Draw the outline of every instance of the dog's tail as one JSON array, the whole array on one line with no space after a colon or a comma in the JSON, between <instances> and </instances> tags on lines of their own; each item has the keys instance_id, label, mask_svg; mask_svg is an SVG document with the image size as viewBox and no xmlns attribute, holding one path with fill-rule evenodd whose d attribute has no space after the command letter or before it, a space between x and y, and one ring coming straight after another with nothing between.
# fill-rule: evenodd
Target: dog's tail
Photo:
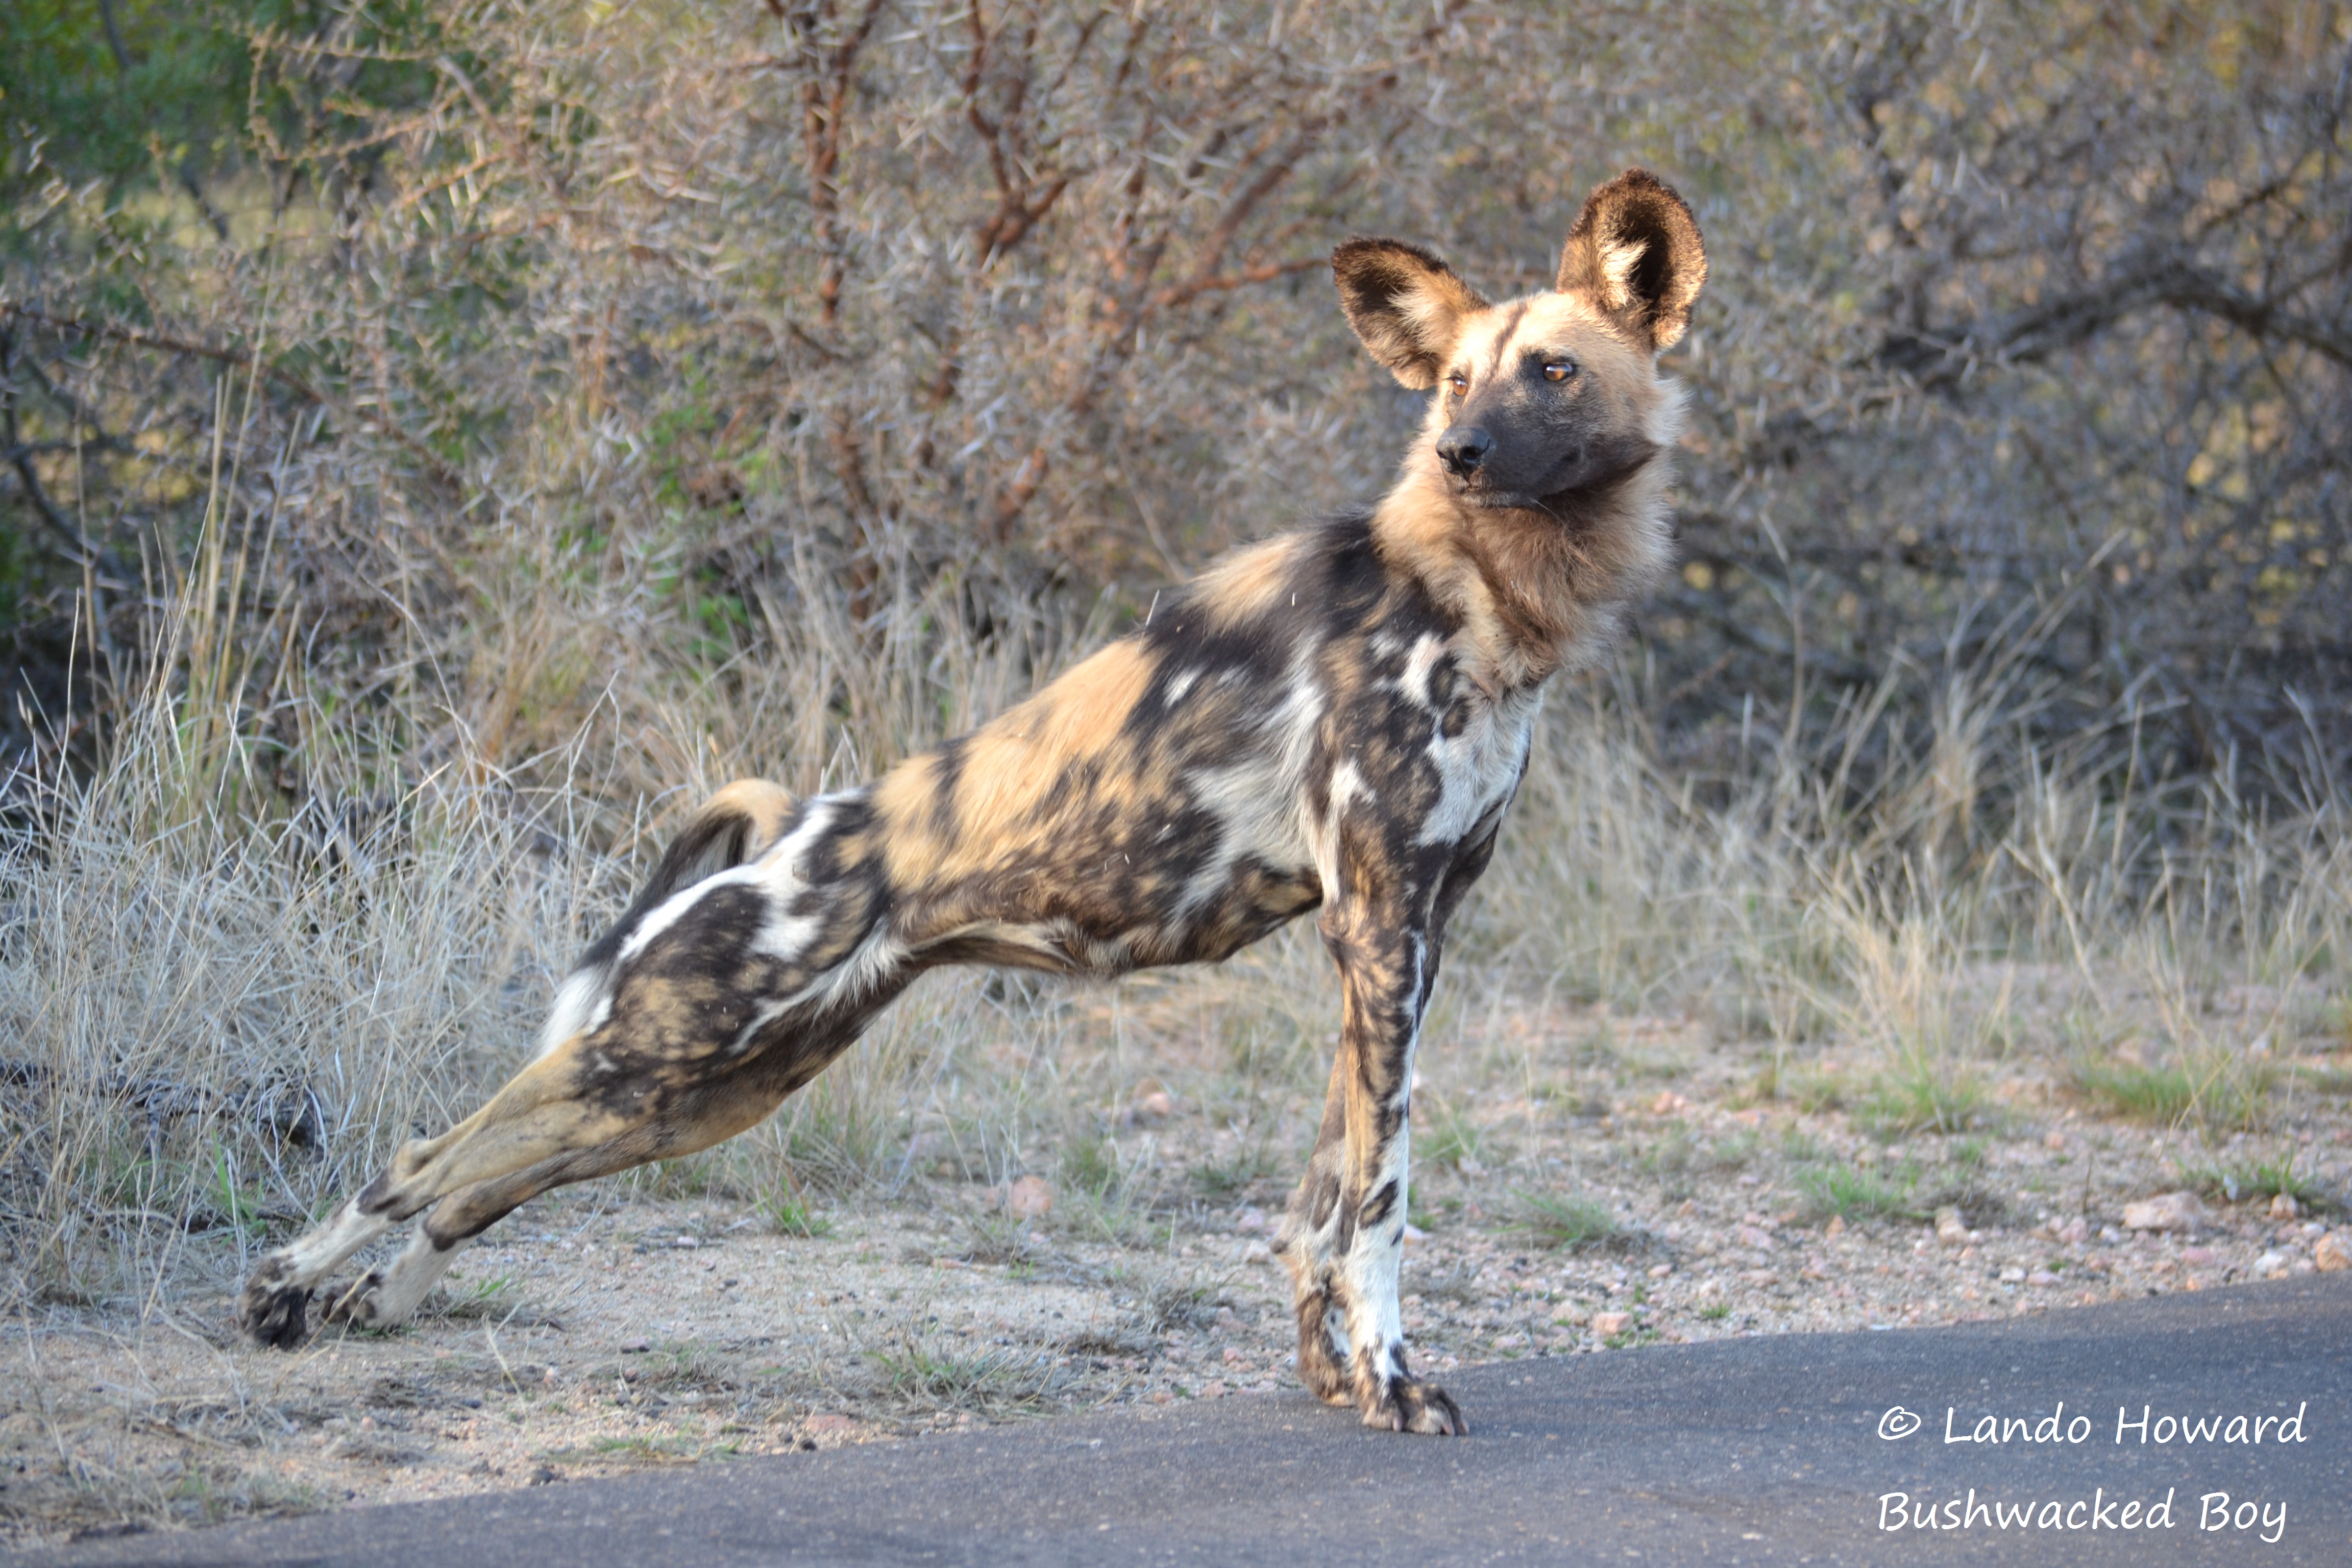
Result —
<instances>
[{"instance_id":1,"label":"dog's tail","mask_svg":"<svg viewBox=\"0 0 2352 1568\"><path fill-rule=\"evenodd\" d=\"M719 873L754 859L782 837L797 808L793 797L781 786L764 779L743 779L729 784L708 800L666 848L648 880L625 912L588 951L561 988L541 1037L542 1054L593 1023L608 971L628 936L649 912L678 892Z\"/></svg>"},{"instance_id":2,"label":"dog's tail","mask_svg":"<svg viewBox=\"0 0 2352 1568\"><path fill-rule=\"evenodd\" d=\"M796 806L793 796L779 785L766 780L746 779L731 782L708 800L664 852L650 879L619 925L624 929L676 893L717 873L752 860L781 837Z\"/></svg>"}]
</instances>

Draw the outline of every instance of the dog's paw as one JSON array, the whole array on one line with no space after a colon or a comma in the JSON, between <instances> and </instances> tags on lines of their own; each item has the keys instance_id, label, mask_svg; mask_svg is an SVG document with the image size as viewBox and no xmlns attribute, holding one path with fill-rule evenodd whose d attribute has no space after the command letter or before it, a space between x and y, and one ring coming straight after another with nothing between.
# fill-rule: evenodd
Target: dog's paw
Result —
<instances>
[{"instance_id":1,"label":"dog's paw","mask_svg":"<svg viewBox=\"0 0 2352 1568\"><path fill-rule=\"evenodd\" d=\"M328 1306L322 1315L325 1323L356 1329L387 1330L406 1321L407 1312L394 1312L384 1300L385 1273L381 1269L370 1269Z\"/></svg>"},{"instance_id":2,"label":"dog's paw","mask_svg":"<svg viewBox=\"0 0 2352 1568\"><path fill-rule=\"evenodd\" d=\"M1410 1377L1387 1381L1382 1387L1360 1400L1364 1426L1395 1432L1448 1436L1468 1436L1469 1426L1454 1399L1436 1384Z\"/></svg>"},{"instance_id":3,"label":"dog's paw","mask_svg":"<svg viewBox=\"0 0 2352 1568\"><path fill-rule=\"evenodd\" d=\"M247 1282L239 1300L238 1327L257 1344L289 1350L299 1344L308 1334L307 1310L311 1291L290 1282L289 1266L279 1258L266 1260Z\"/></svg>"},{"instance_id":4,"label":"dog's paw","mask_svg":"<svg viewBox=\"0 0 2352 1568\"><path fill-rule=\"evenodd\" d=\"M1355 1403L1347 1356L1334 1345L1324 1323L1324 1310L1318 1304L1302 1304L1299 1310L1300 1329L1297 1363L1299 1375L1308 1391L1326 1403L1343 1406Z\"/></svg>"}]
</instances>

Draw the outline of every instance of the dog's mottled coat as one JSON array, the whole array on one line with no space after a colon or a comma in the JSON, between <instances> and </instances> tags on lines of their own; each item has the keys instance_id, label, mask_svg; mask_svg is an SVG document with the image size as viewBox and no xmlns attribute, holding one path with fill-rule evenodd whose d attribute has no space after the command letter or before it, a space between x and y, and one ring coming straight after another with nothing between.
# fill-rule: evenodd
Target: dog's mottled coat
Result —
<instances>
[{"instance_id":1,"label":"dog's mottled coat","mask_svg":"<svg viewBox=\"0 0 2352 1568\"><path fill-rule=\"evenodd\" d=\"M1317 1394L1400 1431L1465 1431L1454 1400L1408 1371L1398 1307L1413 1056L1449 921L1484 868L1525 766L1543 682L1605 648L1620 612L1668 561L1664 494L1680 402L1654 359L1681 334L1706 272L1698 230L1680 198L1638 170L1595 190L1569 238L1555 290L1493 306L1426 252L1391 241L1350 240L1333 258L1345 310L1366 346L1404 383L1439 393L1394 488L1373 508L1248 548L1159 603L1146 623L990 723L859 787L800 803L758 781L721 791L671 847L643 895L562 985L538 1058L477 1114L438 1138L414 1142L321 1228L266 1259L245 1289L245 1325L266 1343L299 1341L310 1291L350 1253L399 1221L422 1216L408 1249L334 1299L328 1319L377 1326L404 1321L460 1246L538 1192L706 1147L761 1121L854 1042L874 1016L927 968L971 962L1108 977L1150 965L1216 961L1311 910L1343 979L1343 1022L1321 1131L1280 1238L1297 1289L1301 1375Z\"/></svg>"}]
</instances>

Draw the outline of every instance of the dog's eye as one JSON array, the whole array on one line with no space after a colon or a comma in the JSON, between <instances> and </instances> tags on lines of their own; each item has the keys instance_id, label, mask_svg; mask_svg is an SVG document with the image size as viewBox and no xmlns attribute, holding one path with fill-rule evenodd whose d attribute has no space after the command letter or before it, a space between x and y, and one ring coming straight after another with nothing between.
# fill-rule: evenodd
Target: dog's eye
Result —
<instances>
[{"instance_id":1,"label":"dog's eye","mask_svg":"<svg viewBox=\"0 0 2352 1568\"><path fill-rule=\"evenodd\" d=\"M1455 373L1446 376L1446 384L1452 396L1458 397L1465 395L1468 384L1467 377L1460 373Z\"/></svg>"},{"instance_id":2,"label":"dog's eye","mask_svg":"<svg viewBox=\"0 0 2352 1568\"><path fill-rule=\"evenodd\" d=\"M1578 367L1570 361L1555 361L1545 363L1541 369L1546 381L1555 383L1564 382L1575 374Z\"/></svg>"}]
</instances>

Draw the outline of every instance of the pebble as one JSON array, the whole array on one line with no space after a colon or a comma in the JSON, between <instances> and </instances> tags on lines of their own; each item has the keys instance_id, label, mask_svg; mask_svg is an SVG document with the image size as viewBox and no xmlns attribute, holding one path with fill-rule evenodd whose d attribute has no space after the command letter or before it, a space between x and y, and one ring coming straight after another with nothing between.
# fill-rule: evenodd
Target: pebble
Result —
<instances>
[{"instance_id":1,"label":"pebble","mask_svg":"<svg viewBox=\"0 0 2352 1568\"><path fill-rule=\"evenodd\" d=\"M1633 1314L1622 1311L1610 1311L1595 1314L1591 1320L1591 1326L1596 1334L1605 1339L1627 1331L1633 1322Z\"/></svg>"},{"instance_id":2,"label":"pebble","mask_svg":"<svg viewBox=\"0 0 2352 1568\"><path fill-rule=\"evenodd\" d=\"M2293 1220L2298 1216L2300 1210L2295 1197L2289 1192L2282 1191L2275 1194L2269 1207L2269 1216L2275 1220Z\"/></svg>"},{"instance_id":3,"label":"pebble","mask_svg":"<svg viewBox=\"0 0 2352 1568\"><path fill-rule=\"evenodd\" d=\"M1007 1191L1004 1207L1014 1216L1024 1219L1042 1216L1050 1212L1055 1197L1054 1187L1043 1178L1034 1175L1025 1175L1013 1182Z\"/></svg>"},{"instance_id":4,"label":"pebble","mask_svg":"<svg viewBox=\"0 0 2352 1568\"><path fill-rule=\"evenodd\" d=\"M2352 1268L2352 1247L2347 1247L2344 1232L2332 1232L2319 1239L2314 1248L2313 1260L2318 1271L2332 1272Z\"/></svg>"},{"instance_id":5,"label":"pebble","mask_svg":"<svg viewBox=\"0 0 2352 1568\"><path fill-rule=\"evenodd\" d=\"M2125 1205L2122 1219L2125 1229L2171 1232L2190 1232L2203 1226L2209 1218L2206 1210L2194 1194L2184 1190L2172 1192Z\"/></svg>"},{"instance_id":6,"label":"pebble","mask_svg":"<svg viewBox=\"0 0 2352 1568\"><path fill-rule=\"evenodd\" d=\"M1947 1206L1937 1211L1935 1217L1935 1233L1937 1240L1945 1246L1963 1246L1969 1239L1969 1232L1959 1210L1955 1206Z\"/></svg>"}]
</instances>

